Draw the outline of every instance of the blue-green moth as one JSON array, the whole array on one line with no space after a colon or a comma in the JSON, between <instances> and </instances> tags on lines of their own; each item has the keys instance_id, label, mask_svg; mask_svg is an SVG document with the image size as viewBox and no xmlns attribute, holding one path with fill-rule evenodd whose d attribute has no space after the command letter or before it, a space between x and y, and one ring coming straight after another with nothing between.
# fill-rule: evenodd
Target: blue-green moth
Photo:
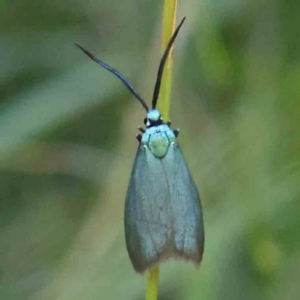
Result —
<instances>
[{"instance_id":1,"label":"blue-green moth","mask_svg":"<svg viewBox=\"0 0 300 300\"><path fill-rule=\"evenodd\" d=\"M202 212L199 194L177 141L179 130L170 130L171 122L164 123L160 113L156 108L164 66L175 39L185 19L185 17L178 26L169 42L161 60L159 67L153 96L151 109L123 75L113 68L97 58L82 47L76 44L79 48L93 60L112 73L120 79L130 91L141 103L147 112L144 122L147 129L139 128L141 132L137 137L139 143L131 175L125 203L125 233L127 249L133 266L137 272L142 273L153 268L170 257L192 261L198 266L201 262L204 250L204 230Z\"/></svg>"}]
</instances>

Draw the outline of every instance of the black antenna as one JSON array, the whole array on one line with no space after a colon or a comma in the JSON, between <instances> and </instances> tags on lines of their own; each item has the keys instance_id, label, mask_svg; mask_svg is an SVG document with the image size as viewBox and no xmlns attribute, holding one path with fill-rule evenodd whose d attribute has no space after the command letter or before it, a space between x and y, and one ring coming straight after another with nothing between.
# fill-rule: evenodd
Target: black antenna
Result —
<instances>
[{"instance_id":1,"label":"black antenna","mask_svg":"<svg viewBox=\"0 0 300 300\"><path fill-rule=\"evenodd\" d=\"M141 103L146 110L147 111L149 111L149 109L146 103L141 97L135 90L125 77L115 69L110 66L99 59L97 58L92 54L81 46L76 43L74 44L78 47L88 56L94 61L99 64L104 68L112 73L120 79L125 85L128 89Z\"/></svg>"},{"instance_id":2,"label":"black antenna","mask_svg":"<svg viewBox=\"0 0 300 300\"><path fill-rule=\"evenodd\" d=\"M184 17L181 22L176 29L168 44L166 49L161 59L158 71L157 78L153 95L152 104L152 108L155 109L156 107L157 102L160 90L161 83L164 67L166 61L169 53L173 44L180 29L186 18L187 17Z\"/></svg>"}]
</instances>

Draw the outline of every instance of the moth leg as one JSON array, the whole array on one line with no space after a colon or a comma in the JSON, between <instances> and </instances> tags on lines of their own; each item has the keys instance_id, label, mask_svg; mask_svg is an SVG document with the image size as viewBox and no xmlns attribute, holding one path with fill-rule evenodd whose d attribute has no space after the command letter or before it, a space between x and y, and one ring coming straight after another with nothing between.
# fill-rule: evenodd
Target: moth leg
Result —
<instances>
[{"instance_id":1,"label":"moth leg","mask_svg":"<svg viewBox=\"0 0 300 300\"><path fill-rule=\"evenodd\" d=\"M171 125L171 120L168 120L166 124L170 127Z\"/></svg>"},{"instance_id":2,"label":"moth leg","mask_svg":"<svg viewBox=\"0 0 300 300\"><path fill-rule=\"evenodd\" d=\"M136 137L139 142L141 142L142 138L142 135L141 134L137 134Z\"/></svg>"},{"instance_id":3,"label":"moth leg","mask_svg":"<svg viewBox=\"0 0 300 300\"><path fill-rule=\"evenodd\" d=\"M145 133L145 129L139 126L138 125L138 130L139 130L143 133Z\"/></svg>"},{"instance_id":4,"label":"moth leg","mask_svg":"<svg viewBox=\"0 0 300 300\"><path fill-rule=\"evenodd\" d=\"M178 127L177 130L176 128L173 132L176 138L178 137L180 131Z\"/></svg>"}]
</instances>

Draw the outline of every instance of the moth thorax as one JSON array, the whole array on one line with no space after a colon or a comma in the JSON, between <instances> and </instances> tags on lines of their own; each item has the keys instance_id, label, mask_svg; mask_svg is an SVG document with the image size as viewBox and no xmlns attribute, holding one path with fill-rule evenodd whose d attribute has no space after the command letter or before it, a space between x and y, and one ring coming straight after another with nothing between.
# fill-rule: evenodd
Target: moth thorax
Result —
<instances>
[{"instance_id":1,"label":"moth thorax","mask_svg":"<svg viewBox=\"0 0 300 300\"><path fill-rule=\"evenodd\" d=\"M159 125L161 124L163 119L159 111L155 109L152 109L148 111L147 116L145 121L146 126L149 127L155 125Z\"/></svg>"},{"instance_id":2,"label":"moth thorax","mask_svg":"<svg viewBox=\"0 0 300 300\"><path fill-rule=\"evenodd\" d=\"M167 154L170 143L170 142L165 132L158 132L156 133L151 135L149 141L149 147L152 153L158 158L162 158Z\"/></svg>"}]
</instances>

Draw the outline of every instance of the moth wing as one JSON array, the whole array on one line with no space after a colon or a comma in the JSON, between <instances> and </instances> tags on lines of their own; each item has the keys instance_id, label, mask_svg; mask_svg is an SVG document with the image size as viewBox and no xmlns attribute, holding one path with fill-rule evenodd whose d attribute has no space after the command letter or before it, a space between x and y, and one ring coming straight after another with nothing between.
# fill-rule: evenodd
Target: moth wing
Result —
<instances>
[{"instance_id":1,"label":"moth wing","mask_svg":"<svg viewBox=\"0 0 300 300\"><path fill-rule=\"evenodd\" d=\"M170 204L170 193L168 187L168 181L166 171L162 160L155 158L148 147L140 145L138 149L132 171L126 198L125 207L125 233L127 249L132 263L135 270L141 273L157 264L160 260L165 259L173 247L172 238L172 226L171 222L172 214Z\"/></svg>"},{"instance_id":2,"label":"moth wing","mask_svg":"<svg viewBox=\"0 0 300 300\"><path fill-rule=\"evenodd\" d=\"M197 266L201 262L204 249L204 232L202 210L198 190L191 175L184 157L178 143L174 142L170 146L168 153L163 160L167 174L169 185L169 190L171 202L172 224L173 231L174 247L173 251L175 257L182 258L193 261Z\"/></svg>"}]
</instances>

